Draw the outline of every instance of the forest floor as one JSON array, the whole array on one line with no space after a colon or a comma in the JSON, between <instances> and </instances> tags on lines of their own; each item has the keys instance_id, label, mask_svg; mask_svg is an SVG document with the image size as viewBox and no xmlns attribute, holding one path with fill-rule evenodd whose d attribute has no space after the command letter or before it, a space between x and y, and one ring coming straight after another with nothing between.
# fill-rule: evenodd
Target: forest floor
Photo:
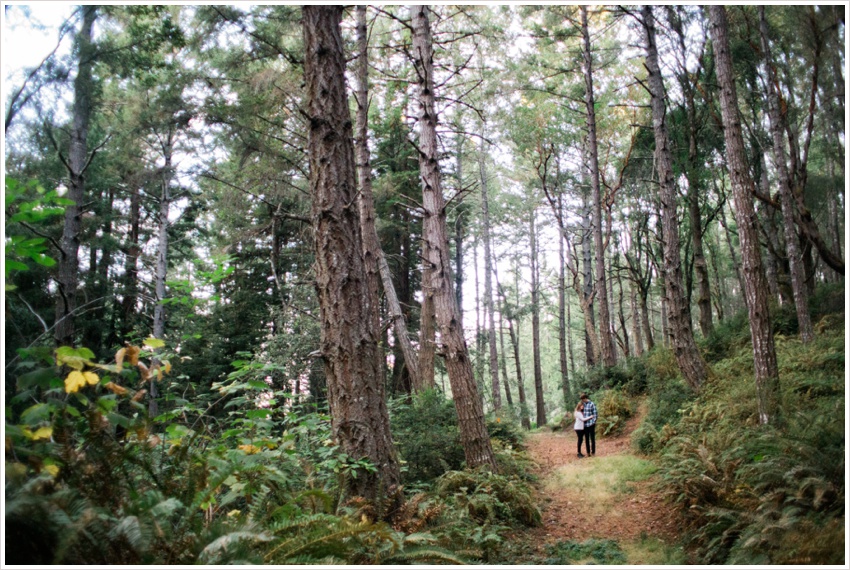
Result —
<instances>
[{"instance_id":1,"label":"forest floor","mask_svg":"<svg viewBox=\"0 0 850 570\"><path fill-rule=\"evenodd\" d=\"M541 563L542 559L555 564L559 545L566 543L578 545L592 539L615 542L627 564L687 564L686 555L680 545L679 534L682 527L673 510L653 488L656 466L649 460L635 456L630 448L630 436L646 412L645 404L641 404L638 413L628 420L622 433L616 436L596 438L596 456L577 458L576 435L572 429L555 431L547 430L530 434L527 440L528 450L536 465L536 474L539 480L536 492L538 505L542 513L543 526L526 531L513 538L524 545L524 552L516 563ZM571 564L604 563L604 560L590 558L576 559L582 555L574 549Z\"/></svg>"}]
</instances>

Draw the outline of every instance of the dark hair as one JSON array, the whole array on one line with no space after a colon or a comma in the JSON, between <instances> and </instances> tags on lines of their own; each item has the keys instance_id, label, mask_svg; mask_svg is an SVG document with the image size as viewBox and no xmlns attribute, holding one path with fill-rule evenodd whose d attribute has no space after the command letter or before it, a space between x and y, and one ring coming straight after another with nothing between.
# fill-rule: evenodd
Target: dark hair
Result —
<instances>
[{"instance_id":1,"label":"dark hair","mask_svg":"<svg viewBox=\"0 0 850 570\"><path fill-rule=\"evenodd\" d=\"M590 399L587 393L582 393L580 396L581 401L582 400L587 399L589 400Z\"/></svg>"}]
</instances>

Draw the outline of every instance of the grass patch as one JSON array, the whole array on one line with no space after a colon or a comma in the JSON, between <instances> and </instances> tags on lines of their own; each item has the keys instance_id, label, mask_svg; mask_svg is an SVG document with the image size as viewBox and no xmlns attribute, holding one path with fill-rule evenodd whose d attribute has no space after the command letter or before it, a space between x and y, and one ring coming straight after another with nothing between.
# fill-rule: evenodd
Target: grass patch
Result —
<instances>
[{"instance_id":1,"label":"grass patch","mask_svg":"<svg viewBox=\"0 0 850 570\"><path fill-rule=\"evenodd\" d=\"M637 541L623 543L621 547L627 559L627 564L632 565L684 565L688 563L686 554L681 546L672 546L655 537L644 537Z\"/></svg>"},{"instance_id":2,"label":"grass patch","mask_svg":"<svg viewBox=\"0 0 850 570\"><path fill-rule=\"evenodd\" d=\"M589 539L582 542L568 541L562 541L546 547L548 556L545 563L549 565L562 565L566 564L577 565L602 564L606 565L627 564L627 557L616 541L607 539Z\"/></svg>"},{"instance_id":3,"label":"grass patch","mask_svg":"<svg viewBox=\"0 0 850 570\"><path fill-rule=\"evenodd\" d=\"M629 455L617 455L603 458L596 457L587 459L560 467L547 482L546 486L549 490L567 487L575 491L579 491L587 501L604 502L616 494L631 492L628 483L642 481L648 478L657 471L656 465L650 461Z\"/></svg>"}]
</instances>

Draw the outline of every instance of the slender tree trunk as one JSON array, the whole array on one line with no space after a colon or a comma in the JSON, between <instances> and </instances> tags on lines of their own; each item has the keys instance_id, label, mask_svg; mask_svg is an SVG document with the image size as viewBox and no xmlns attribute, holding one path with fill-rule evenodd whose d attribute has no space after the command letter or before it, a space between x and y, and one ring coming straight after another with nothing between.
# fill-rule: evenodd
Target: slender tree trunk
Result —
<instances>
[{"instance_id":1,"label":"slender tree trunk","mask_svg":"<svg viewBox=\"0 0 850 570\"><path fill-rule=\"evenodd\" d=\"M695 342L691 322L690 312L685 294L681 264L677 209L677 196L672 165L672 153L666 123L665 90L659 64L655 36L655 25L652 7L644 4L642 11L647 53L646 57L647 79L650 92L654 134L656 146L655 151L656 167L658 172L663 233L663 252L666 296L668 301L668 314L674 353L685 380L694 391L698 391L707 378L708 370Z\"/></svg>"},{"instance_id":2,"label":"slender tree trunk","mask_svg":"<svg viewBox=\"0 0 850 570\"><path fill-rule=\"evenodd\" d=\"M380 245L376 227L376 218L372 187L370 156L368 144L368 108L369 104L368 77L368 39L366 17L367 6L361 5L356 7L357 17L357 41L358 47L357 88L355 95L357 106L355 129L355 150L360 191L359 195L360 217L363 235L363 245L365 265L370 292L377 310L380 297L379 284L383 287L395 335L401 349L413 389L418 392L425 388L419 369L418 356L409 338L407 324L393 284L390 270ZM380 311L375 310L372 316L374 330L380 330ZM383 370L384 362L384 354L379 350L379 364Z\"/></svg>"},{"instance_id":3,"label":"slender tree trunk","mask_svg":"<svg viewBox=\"0 0 850 570\"><path fill-rule=\"evenodd\" d=\"M564 237L559 230L558 238L559 246L558 302L558 321L559 343L559 361L561 376L561 384L563 392L566 409L569 409L572 398L569 381L569 375L567 357L567 342L566 295L566 269L565 242ZM560 192L558 195L558 203L559 215L563 220L563 201Z\"/></svg>"},{"instance_id":4,"label":"slender tree trunk","mask_svg":"<svg viewBox=\"0 0 850 570\"><path fill-rule=\"evenodd\" d=\"M732 237L732 233L728 226L725 214L725 208L721 208L719 214L719 219L724 229L724 235L728 249L729 249L730 259L741 293L743 294L745 290L739 262L737 256L736 249L733 244ZM744 294L745 304L746 302L746 297Z\"/></svg>"},{"instance_id":5,"label":"slender tree trunk","mask_svg":"<svg viewBox=\"0 0 850 570\"><path fill-rule=\"evenodd\" d=\"M58 296L55 314L54 340L57 346L75 345L75 313L77 306L77 291L79 283L79 260L80 234L82 227L82 208L85 197L85 172L88 165L88 151L87 140L93 105L94 82L92 76L95 52L92 42L92 31L97 15L98 6L82 6L82 26L76 38L78 50L78 69L74 84L74 99L70 146L67 159L67 165L69 182L66 197L75 203L66 207L56 278Z\"/></svg>"},{"instance_id":6,"label":"slender tree trunk","mask_svg":"<svg viewBox=\"0 0 850 570\"><path fill-rule=\"evenodd\" d=\"M455 248L455 292L457 300L457 304L461 312L461 319L463 319L463 283L464 279L463 264L464 253L463 242L466 227L464 219L466 216L467 208L465 203L462 203L457 206L457 213L454 226L455 232L454 236ZM463 143L466 137L462 134L458 134L457 150L456 154L458 194L463 190Z\"/></svg>"},{"instance_id":7,"label":"slender tree trunk","mask_svg":"<svg viewBox=\"0 0 850 570\"><path fill-rule=\"evenodd\" d=\"M487 429L459 316L459 311L453 289L446 223L445 203L443 198L436 130L437 120L434 101L433 49L427 6L412 6L412 14L414 66L418 76L418 92L421 109L419 124L420 177L423 189L423 203L425 214L423 225L423 236L427 243L426 260L432 271L431 285L433 289L436 313L446 365L458 416L459 430L467 464L471 468L483 466L493 470L497 468Z\"/></svg>"},{"instance_id":8,"label":"slender tree trunk","mask_svg":"<svg viewBox=\"0 0 850 570\"><path fill-rule=\"evenodd\" d=\"M510 389L506 363L506 353L504 339L504 324L501 322L504 317L504 312L500 309L499 344L500 342L499 361L499 365L501 370L505 391L507 405L512 408L514 404Z\"/></svg>"},{"instance_id":9,"label":"slender tree trunk","mask_svg":"<svg viewBox=\"0 0 850 570\"><path fill-rule=\"evenodd\" d=\"M502 305L501 314L505 316L507 324L514 357L517 382L517 388L519 403L519 412L521 424L527 430L531 428L528 411L528 407L525 393L519 349L518 335L515 330L513 324L513 318L508 309L508 301L504 290L498 280L498 275L494 274L497 287L499 290L502 301Z\"/></svg>"},{"instance_id":10,"label":"slender tree trunk","mask_svg":"<svg viewBox=\"0 0 850 570\"><path fill-rule=\"evenodd\" d=\"M643 339L641 323L641 316L638 309L636 285L632 282L630 282L629 292L630 294L630 309L632 316L632 335L634 339L635 355L638 358L642 356L644 351L643 344Z\"/></svg>"},{"instance_id":11,"label":"slender tree trunk","mask_svg":"<svg viewBox=\"0 0 850 570\"><path fill-rule=\"evenodd\" d=\"M306 111L309 124L308 145L312 201L312 225L314 234L316 286L321 314L321 352L324 359L333 432L345 453L354 459L367 458L376 468L375 472L360 470L357 477L345 480L345 494L374 500L384 496L396 496L400 477L399 465L390 432L389 419L378 361L378 331L374 329L372 301L364 259L359 213L354 206L357 196L352 128L345 83L345 58L340 28L342 6L304 6L302 10L305 53L304 65L307 100Z\"/></svg>"},{"instance_id":12,"label":"slender tree trunk","mask_svg":"<svg viewBox=\"0 0 850 570\"><path fill-rule=\"evenodd\" d=\"M768 112L773 143L774 162L779 178L779 190L786 250L788 258L793 295L798 321L800 338L804 344L814 340L814 333L805 285L805 277L802 258L795 223L792 183L788 167L780 116L780 103L775 84L777 80L772 59L764 7L759 5L759 14L762 52L768 75L767 85L768 103Z\"/></svg>"},{"instance_id":13,"label":"slender tree trunk","mask_svg":"<svg viewBox=\"0 0 850 570\"><path fill-rule=\"evenodd\" d=\"M581 305L585 323L585 347L586 363L589 368L596 366L600 359L600 353L601 349L595 329L594 305L593 301L594 295L594 288L592 270L591 234L590 207L587 201L587 195L583 194L582 221L582 260L583 282L583 294L581 298Z\"/></svg>"},{"instance_id":14,"label":"slender tree trunk","mask_svg":"<svg viewBox=\"0 0 850 570\"><path fill-rule=\"evenodd\" d=\"M493 264L492 260L488 195L488 183L485 165L485 156L482 142L479 157L479 171L481 188L482 232L484 255L484 299L485 317L488 321L489 369L490 373L493 404L494 410L501 409L501 400L498 370L498 355L497 355L493 292L492 281Z\"/></svg>"},{"instance_id":15,"label":"slender tree trunk","mask_svg":"<svg viewBox=\"0 0 850 570\"><path fill-rule=\"evenodd\" d=\"M430 264L424 263L422 273L422 283L423 299L420 311L420 331L419 364L422 386L426 389L433 388L435 384L436 329L434 299L434 292L432 282L432 272ZM423 241L423 253L426 246Z\"/></svg>"},{"instance_id":16,"label":"slender tree trunk","mask_svg":"<svg viewBox=\"0 0 850 570\"><path fill-rule=\"evenodd\" d=\"M532 325L534 379L536 399L536 422L538 427L544 427L547 422L543 389L543 384L541 360L540 333L539 281L538 255L537 244L537 233L535 220L536 214L535 209L531 208L529 214L530 265L531 281Z\"/></svg>"},{"instance_id":17,"label":"slender tree trunk","mask_svg":"<svg viewBox=\"0 0 850 570\"><path fill-rule=\"evenodd\" d=\"M716 73L720 91L720 100L726 146L726 154L732 183L735 206L734 210L738 227L741 248L743 277L754 356L755 379L760 423L765 424L780 423L780 384L775 347L766 293L767 285L762 265L757 232L754 224L755 214L753 203L753 183L747 167L734 76L730 51L725 7L714 5L709 7L710 25L716 61Z\"/></svg>"},{"instance_id":18,"label":"slender tree trunk","mask_svg":"<svg viewBox=\"0 0 850 570\"><path fill-rule=\"evenodd\" d=\"M140 253L139 239L140 233L140 191L137 185L133 185L130 198L128 244L126 248L124 287L124 293L122 301L123 327L122 336L127 337L131 331L136 310L138 295L138 260Z\"/></svg>"},{"instance_id":19,"label":"slender tree trunk","mask_svg":"<svg viewBox=\"0 0 850 570\"><path fill-rule=\"evenodd\" d=\"M581 24L584 50L585 100L588 134L588 149L591 189L593 201L593 232L595 253L596 285L596 301L599 311L599 327L602 363L607 367L614 366L617 362L611 330L611 322L606 280L604 242L603 237L602 202L597 140L591 45L589 32L587 6L581 6Z\"/></svg>"},{"instance_id":20,"label":"slender tree trunk","mask_svg":"<svg viewBox=\"0 0 850 570\"><path fill-rule=\"evenodd\" d=\"M169 244L168 235L170 207L172 202L171 186L174 176L173 159L174 131L169 127L167 131L161 138L164 163L161 174L161 192L159 200L159 206L157 230L157 259L155 271L155 299L152 336L157 339L163 339L165 335L166 312L165 307ZM149 382L148 404L150 417L155 417L158 413L158 407L157 398L158 394L156 378L152 377Z\"/></svg>"}]
</instances>

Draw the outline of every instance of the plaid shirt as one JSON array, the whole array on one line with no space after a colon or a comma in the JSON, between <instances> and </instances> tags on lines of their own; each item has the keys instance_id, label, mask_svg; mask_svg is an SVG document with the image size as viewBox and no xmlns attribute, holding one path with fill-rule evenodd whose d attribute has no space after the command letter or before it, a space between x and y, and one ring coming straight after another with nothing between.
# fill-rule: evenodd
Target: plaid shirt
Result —
<instances>
[{"instance_id":1,"label":"plaid shirt","mask_svg":"<svg viewBox=\"0 0 850 570\"><path fill-rule=\"evenodd\" d=\"M583 413L585 417L591 416L585 423L585 427L586 427L596 424L598 414L597 409L594 403L589 399L585 404Z\"/></svg>"}]
</instances>

